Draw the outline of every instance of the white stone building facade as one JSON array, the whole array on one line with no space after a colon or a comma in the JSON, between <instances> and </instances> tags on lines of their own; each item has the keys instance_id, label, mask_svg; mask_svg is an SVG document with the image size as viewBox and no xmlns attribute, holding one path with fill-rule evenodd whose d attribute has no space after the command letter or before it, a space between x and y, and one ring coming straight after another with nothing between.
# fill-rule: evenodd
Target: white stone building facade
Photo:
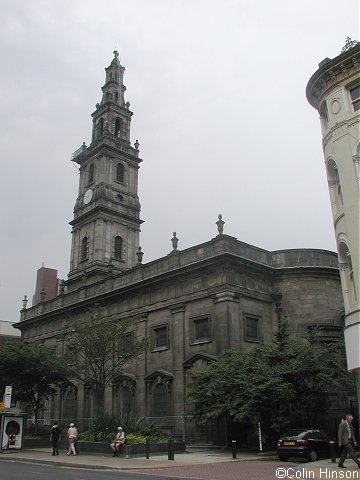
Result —
<instances>
[{"instance_id":1,"label":"white stone building facade","mask_svg":"<svg viewBox=\"0 0 360 480\"><path fill-rule=\"evenodd\" d=\"M358 399L360 395L360 253L359 238L360 226L359 222L360 216L360 94L360 43L348 38L342 53L333 59L326 58L319 64L319 68L309 80L306 91L308 100L313 107L317 109L320 115L324 156L338 253L345 312L345 324L344 333L347 356L348 369L354 372L357 379Z\"/></svg>"}]
</instances>

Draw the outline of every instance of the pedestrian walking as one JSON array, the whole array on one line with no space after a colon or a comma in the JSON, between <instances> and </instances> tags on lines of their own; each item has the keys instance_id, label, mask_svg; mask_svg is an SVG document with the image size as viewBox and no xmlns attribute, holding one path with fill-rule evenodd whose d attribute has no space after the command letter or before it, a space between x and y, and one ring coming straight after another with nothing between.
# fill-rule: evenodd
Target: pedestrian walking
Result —
<instances>
[{"instance_id":1,"label":"pedestrian walking","mask_svg":"<svg viewBox=\"0 0 360 480\"><path fill-rule=\"evenodd\" d=\"M51 429L50 440L52 443L53 453L52 451L52 456L59 455L59 447L58 445L61 433L60 427L59 427L57 422L55 420L54 423Z\"/></svg>"},{"instance_id":2,"label":"pedestrian walking","mask_svg":"<svg viewBox=\"0 0 360 480\"><path fill-rule=\"evenodd\" d=\"M351 414L347 414L345 420L339 425L338 432L338 439L339 447L342 447L342 450L338 464L338 467L345 469L344 462L349 454L360 470L360 462L356 454L354 449L357 445L354 430L352 424L353 420L353 416Z\"/></svg>"},{"instance_id":3,"label":"pedestrian walking","mask_svg":"<svg viewBox=\"0 0 360 480\"><path fill-rule=\"evenodd\" d=\"M69 447L68 450L67 455L71 455L72 453L75 457L76 455L75 444L76 444L78 433L77 429L74 424L75 423L70 423L67 433Z\"/></svg>"}]
</instances>

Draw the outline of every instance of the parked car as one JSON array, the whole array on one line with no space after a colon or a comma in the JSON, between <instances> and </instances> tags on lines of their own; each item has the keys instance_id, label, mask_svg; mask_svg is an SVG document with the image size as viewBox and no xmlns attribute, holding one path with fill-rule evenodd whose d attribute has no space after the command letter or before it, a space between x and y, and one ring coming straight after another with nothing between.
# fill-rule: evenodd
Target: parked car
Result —
<instances>
[{"instance_id":1,"label":"parked car","mask_svg":"<svg viewBox=\"0 0 360 480\"><path fill-rule=\"evenodd\" d=\"M278 456L281 461L286 461L291 457L297 457L304 458L309 461L316 461L321 457L330 458L330 439L328 435L322 431L315 429L308 429L304 428L302 429L291 429L284 434L278 441L278 445L277 452Z\"/></svg>"}]
</instances>

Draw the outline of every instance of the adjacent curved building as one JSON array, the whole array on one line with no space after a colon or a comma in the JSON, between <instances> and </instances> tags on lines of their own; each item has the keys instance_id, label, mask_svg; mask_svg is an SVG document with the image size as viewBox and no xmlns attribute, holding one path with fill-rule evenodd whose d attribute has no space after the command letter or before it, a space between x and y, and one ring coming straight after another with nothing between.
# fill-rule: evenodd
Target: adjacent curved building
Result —
<instances>
[{"instance_id":1,"label":"adjacent curved building","mask_svg":"<svg viewBox=\"0 0 360 480\"><path fill-rule=\"evenodd\" d=\"M360 393L360 309L359 305L360 291L359 219L360 177L360 127L359 123L360 101L360 43L348 38L341 54L333 59L326 58L319 64L319 68L309 80L306 91L308 102L319 111L322 133L324 157L337 245L345 310L345 325L344 332L347 355L348 369L356 374L358 394Z\"/></svg>"}]
</instances>

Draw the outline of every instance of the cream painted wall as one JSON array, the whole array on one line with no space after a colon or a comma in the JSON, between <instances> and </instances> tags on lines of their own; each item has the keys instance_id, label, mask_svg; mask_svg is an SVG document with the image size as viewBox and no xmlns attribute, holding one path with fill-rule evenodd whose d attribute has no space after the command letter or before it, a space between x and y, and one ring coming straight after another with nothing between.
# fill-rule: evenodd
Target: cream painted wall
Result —
<instances>
[{"instance_id":1,"label":"cream painted wall","mask_svg":"<svg viewBox=\"0 0 360 480\"><path fill-rule=\"evenodd\" d=\"M344 332L347 354L348 370L360 370L360 218L360 170L359 166L360 156L360 110L355 110L351 100L350 90L355 86L360 84L360 44L358 43L331 60L326 58L320 65L320 69L311 77L307 87L307 97L310 103L319 111L322 131L325 166L328 182L338 253L345 310L345 327Z\"/></svg>"}]
</instances>

